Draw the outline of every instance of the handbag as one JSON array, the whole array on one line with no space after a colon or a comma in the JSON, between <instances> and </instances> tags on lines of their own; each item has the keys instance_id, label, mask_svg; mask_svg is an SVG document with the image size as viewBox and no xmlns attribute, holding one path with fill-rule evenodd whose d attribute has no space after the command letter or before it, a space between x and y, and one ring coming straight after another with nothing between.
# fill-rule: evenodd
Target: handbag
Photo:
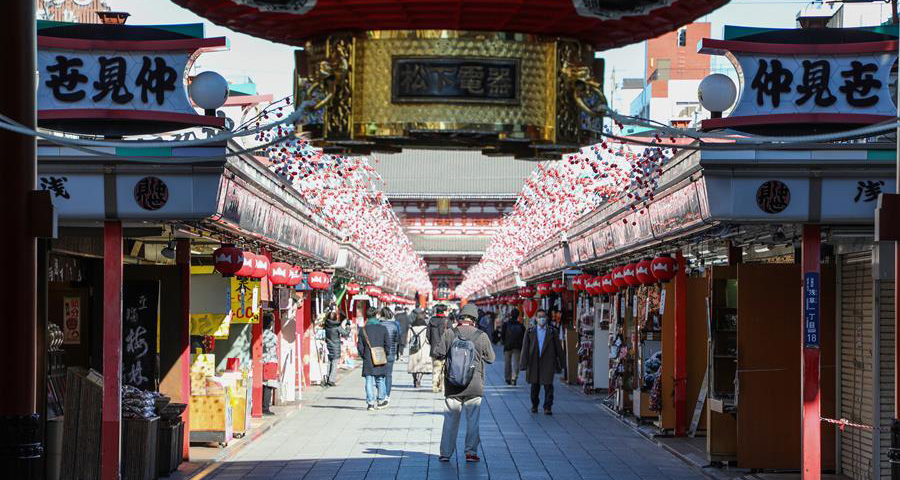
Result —
<instances>
[{"instance_id":1,"label":"handbag","mask_svg":"<svg viewBox=\"0 0 900 480\"><path fill-rule=\"evenodd\" d=\"M372 347L367 334L366 327L363 327L363 336L367 346L371 354L371 359L373 366L377 367L387 365L387 356L384 347Z\"/></svg>"}]
</instances>

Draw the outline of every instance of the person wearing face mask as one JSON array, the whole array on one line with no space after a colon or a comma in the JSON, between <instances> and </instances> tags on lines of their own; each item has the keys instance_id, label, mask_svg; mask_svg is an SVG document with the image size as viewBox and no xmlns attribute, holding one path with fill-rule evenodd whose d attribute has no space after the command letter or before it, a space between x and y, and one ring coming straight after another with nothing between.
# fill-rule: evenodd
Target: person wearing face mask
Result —
<instances>
[{"instance_id":1,"label":"person wearing face mask","mask_svg":"<svg viewBox=\"0 0 900 480\"><path fill-rule=\"evenodd\" d=\"M549 324L547 312L543 310L538 310L534 318L536 325L526 332L521 353L520 364L520 370L526 371L525 378L531 386L532 413L537 413L540 402L540 395L541 385L544 389L544 414L552 415L553 396L555 375L562 372L562 367L564 363L564 352L557 328Z\"/></svg>"}]
</instances>

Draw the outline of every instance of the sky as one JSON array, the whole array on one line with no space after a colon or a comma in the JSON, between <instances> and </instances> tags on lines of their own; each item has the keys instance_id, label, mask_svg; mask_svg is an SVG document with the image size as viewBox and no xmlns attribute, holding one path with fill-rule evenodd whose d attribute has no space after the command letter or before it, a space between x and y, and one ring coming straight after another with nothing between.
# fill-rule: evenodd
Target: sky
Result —
<instances>
[{"instance_id":1,"label":"sky","mask_svg":"<svg viewBox=\"0 0 900 480\"><path fill-rule=\"evenodd\" d=\"M207 36L226 36L230 41L230 51L202 54L195 65L196 71L213 70L232 80L244 76L252 78L257 84L260 93L272 93L276 99L292 94L293 47L258 39L217 26L167 0L106 0L112 9L130 12L129 24L138 25L184 23L205 23ZM723 25L759 26L783 28L794 28L796 12L809 2L798 0L732 0L729 4L698 20L712 22L713 37L721 38ZM607 88L612 87L611 78L614 69L617 78L643 76L644 43L629 46L601 53L606 60Z\"/></svg>"}]
</instances>

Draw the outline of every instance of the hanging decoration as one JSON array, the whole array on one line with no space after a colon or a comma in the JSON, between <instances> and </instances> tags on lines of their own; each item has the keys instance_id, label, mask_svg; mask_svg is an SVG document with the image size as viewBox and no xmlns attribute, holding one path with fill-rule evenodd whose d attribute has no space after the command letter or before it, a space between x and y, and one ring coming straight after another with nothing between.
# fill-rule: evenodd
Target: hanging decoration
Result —
<instances>
[{"instance_id":1,"label":"hanging decoration","mask_svg":"<svg viewBox=\"0 0 900 480\"><path fill-rule=\"evenodd\" d=\"M652 259L646 258L637 263L635 271L637 279L641 284L646 285L650 285L656 283L656 278L651 274L651 269Z\"/></svg>"},{"instance_id":2,"label":"hanging decoration","mask_svg":"<svg viewBox=\"0 0 900 480\"><path fill-rule=\"evenodd\" d=\"M356 283L348 283L346 286L346 290L349 295L356 295L360 293L361 289L360 285Z\"/></svg>"},{"instance_id":3,"label":"hanging decoration","mask_svg":"<svg viewBox=\"0 0 900 480\"><path fill-rule=\"evenodd\" d=\"M290 272L292 271L292 266L283 262L272 262L269 267L268 275L269 279L273 285L288 285Z\"/></svg>"},{"instance_id":4,"label":"hanging decoration","mask_svg":"<svg viewBox=\"0 0 900 480\"><path fill-rule=\"evenodd\" d=\"M618 288L613 281L613 274L608 274L601 277L601 283L603 291L608 294L617 293L619 289Z\"/></svg>"},{"instance_id":5,"label":"hanging decoration","mask_svg":"<svg viewBox=\"0 0 900 480\"><path fill-rule=\"evenodd\" d=\"M242 264L240 269L235 272L234 276L239 277L251 277L255 269L255 259L256 255L250 252L242 251Z\"/></svg>"},{"instance_id":6,"label":"hanging decoration","mask_svg":"<svg viewBox=\"0 0 900 480\"><path fill-rule=\"evenodd\" d=\"M552 284L548 282L544 282L537 285L537 295L541 297L547 296L550 293Z\"/></svg>"},{"instance_id":7,"label":"hanging decoration","mask_svg":"<svg viewBox=\"0 0 900 480\"><path fill-rule=\"evenodd\" d=\"M572 286L574 291L585 291L585 275L581 274L583 275L578 275L573 278L572 282Z\"/></svg>"},{"instance_id":8,"label":"hanging decoration","mask_svg":"<svg viewBox=\"0 0 900 480\"><path fill-rule=\"evenodd\" d=\"M612 280L614 285L619 289L626 287L628 286L624 278L624 266L617 266L612 271Z\"/></svg>"},{"instance_id":9,"label":"hanging decoration","mask_svg":"<svg viewBox=\"0 0 900 480\"><path fill-rule=\"evenodd\" d=\"M640 283L636 276L636 263L629 263L623 267L622 271L624 280L627 286L638 286Z\"/></svg>"},{"instance_id":10,"label":"hanging decoration","mask_svg":"<svg viewBox=\"0 0 900 480\"><path fill-rule=\"evenodd\" d=\"M329 289L331 285L331 281L329 275L323 272L315 271L308 274L308 283L311 288L315 290L325 290Z\"/></svg>"},{"instance_id":11,"label":"hanging decoration","mask_svg":"<svg viewBox=\"0 0 900 480\"><path fill-rule=\"evenodd\" d=\"M519 295L524 298L531 298L535 296L536 292L536 290L534 286L524 286L526 287L521 287L519 290Z\"/></svg>"},{"instance_id":12,"label":"hanging decoration","mask_svg":"<svg viewBox=\"0 0 900 480\"><path fill-rule=\"evenodd\" d=\"M372 285L370 285L365 287L365 291L367 296L374 298L378 298L382 295L382 291L380 287Z\"/></svg>"},{"instance_id":13,"label":"hanging decoration","mask_svg":"<svg viewBox=\"0 0 900 480\"><path fill-rule=\"evenodd\" d=\"M222 274L223 277L231 277L243 267L243 252L238 248L230 244L225 244L213 252L214 266L215 270Z\"/></svg>"},{"instance_id":14,"label":"hanging decoration","mask_svg":"<svg viewBox=\"0 0 900 480\"><path fill-rule=\"evenodd\" d=\"M659 281L666 282L673 278L676 274L676 261L670 256L669 255L657 257L651 262L651 271L653 276Z\"/></svg>"},{"instance_id":15,"label":"hanging decoration","mask_svg":"<svg viewBox=\"0 0 900 480\"><path fill-rule=\"evenodd\" d=\"M249 277L260 279L264 278L268 275L269 271L269 262L268 258L263 255L255 254L253 261L253 270Z\"/></svg>"},{"instance_id":16,"label":"hanging decoration","mask_svg":"<svg viewBox=\"0 0 900 480\"><path fill-rule=\"evenodd\" d=\"M301 267L297 266L292 266L288 274L288 286L295 287L301 283L303 278L303 272Z\"/></svg>"},{"instance_id":17,"label":"hanging decoration","mask_svg":"<svg viewBox=\"0 0 900 480\"><path fill-rule=\"evenodd\" d=\"M552 282L551 286L551 290L555 293L561 293L567 290L566 283L561 279L557 279Z\"/></svg>"}]
</instances>

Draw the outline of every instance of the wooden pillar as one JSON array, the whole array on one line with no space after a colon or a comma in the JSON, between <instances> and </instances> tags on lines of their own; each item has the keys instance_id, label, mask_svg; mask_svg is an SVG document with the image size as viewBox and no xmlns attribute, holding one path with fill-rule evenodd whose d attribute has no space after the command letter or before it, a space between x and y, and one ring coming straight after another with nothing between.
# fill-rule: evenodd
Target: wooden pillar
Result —
<instances>
[{"instance_id":1,"label":"wooden pillar","mask_svg":"<svg viewBox=\"0 0 900 480\"><path fill-rule=\"evenodd\" d=\"M120 475L121 428L122 328L123 251L122 225L120 221L111 220L104 223L103 336L103 381L104 385L102 409L101 444L101 480L118 480Z\"/></svg>"},{"instance_id":2,"label":"wooden pillar","mask_svg":"<svg viewBox=\"0 0 900 480\"><path fill-rule=\"evenodd\" d=\"M675 298L674 347L674 395L675 417L675 436L686 436L687 424L688 420L686 407L687 393L687 365L686 316L687 299L686 290L687 284L685 270L685 259L680 249L676 254Z\"/></svg>"},{"instance_id":3,"label":"wooden pillar","mask_svg":"<svg viewBox=\"0 0 900 480\"><path fill-rule=\"evenodd\" d=\"M180 271L182 291L182 310L181 314L182 334L180 341L181 354L180 354L181 388L180 397L172 401L190 404L191 387L190 370L190 323L191 273L191 243L189 238L177 238L176 243L176 263L179 267ZM182 415L185 426L182 456L185 461L189 461L190 443L190 409L186 409Z\"/></svg>"},{"instance_id":4,"label":"wooden pillar","mask_svg":"<svg viewBox=\"0 0 900 480\"><path fill-rule=\"evenodd\" d=\"M802 411L801 428L802 476L803 480L819 480L821 476L821 429L820 352L819 348L821 337L819 329L820 307L820 227L816 225L804 225L802 240L803 297L802 314L803 341L802 350Z\"/></svg>"}]
</instances>

